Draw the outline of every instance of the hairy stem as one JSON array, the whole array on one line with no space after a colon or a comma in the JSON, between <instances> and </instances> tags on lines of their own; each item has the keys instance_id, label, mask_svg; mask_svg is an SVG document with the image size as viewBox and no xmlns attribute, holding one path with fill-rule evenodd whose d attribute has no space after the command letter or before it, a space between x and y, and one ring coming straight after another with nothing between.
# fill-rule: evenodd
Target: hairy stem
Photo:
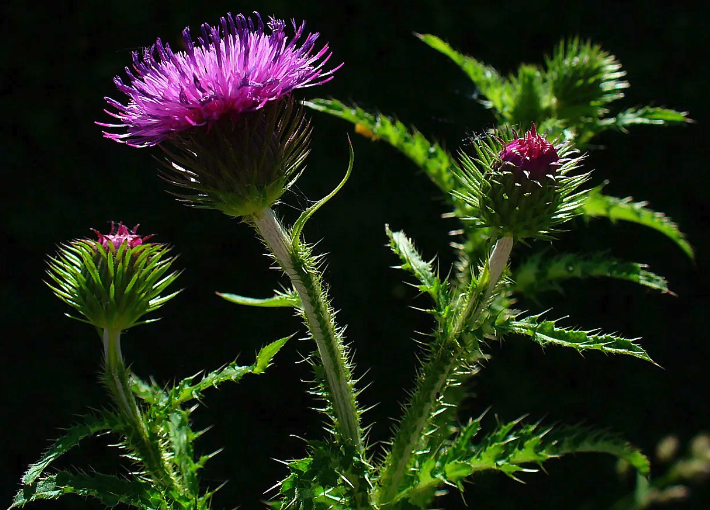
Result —
<instances>
[{"instance_id":1,"label":"hairy stem","mask_svg":"<svg viewBox=\"0 0 710 510\"><path fill-rule=\"evenodd\" d=\"M384 463L380 480L380 491L378 502L382 505L392 502L396 497L412 459L413 452L421 441L424 428L430 420L438 399L443 395L448 381L458 366L465 348L458 340L467 326L475 323L484 311L486 304L503 272L513 246L513 237L507 236L497 241L481 279L487 278L488 282L485 292L481 289L476 281L471 281L463 303L463 309L447 334L437 342L422 370L416 389L410 401L394 440L392 448Z\"/></svg>"},{"instance_id":2,"label":"hairy stem","mask_svg":"<svg viewBox=\"0 0 710 510\"><path fill-rule=\"evenodd\" d=\"M339 430L344 440L362 450L361 430L344 346L335 329L325 292L321 288L319 282L320 276L312 264L305 264L303 258L294 252L292 240L283 228L271 209L267 208L250 217L283 270L289 278L301 301L306 324L316 343L324 371L328 397L336 418Z\"/></svg>"},{"instance_id":3,"label":"hairy stem","mask_svg":"<svg viewBox=\"0 0 710 510\"><path fill-rule=\"evenodd\" d=\"M157 485L172 493L177 491L175 484L162 460L159 447L156 442L152 440L132 391L131 390L130 371L125 365L122 357L120 345L121 330L113 330L105 328L103 332L103 339L105 359L105 369L104 380L114 401L120 413L127 421L130 427L126 434L127 443L138 452L141 460Z\"/></svg>"}]
</instances>

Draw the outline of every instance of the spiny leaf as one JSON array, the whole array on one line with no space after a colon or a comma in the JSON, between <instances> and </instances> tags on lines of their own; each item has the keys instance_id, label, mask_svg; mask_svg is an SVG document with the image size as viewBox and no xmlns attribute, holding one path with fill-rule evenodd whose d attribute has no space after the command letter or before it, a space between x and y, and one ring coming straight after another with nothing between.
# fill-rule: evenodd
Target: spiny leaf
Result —
<instances>
[{"instance_id":1,"label":"spiny leaf","mask_svg":"<svg viewBox=\"0 0 710 510\"><path fill-rule=\"evenodd\" d=\"M36 463L30 465L28 469L22 478L22 483L26 485L33 484L47 467L56 459L71 449L79 444L81 440L102 431L113 430L119 426L119 421L114 415L107 412L102 412L101 414L85 416L84 422L69 428L64 435L55 441Z\"/></svg>"},{"instance_id":2,"label":"spiny leaf","mask_svg":"<svg viewBox=\"0 0 710 510\"><path fill-rule=\"evenodd\" d=\"M606 217L613 222L621 220L637 223L654 229L664 234L672 240L693 260L694 256L693 249L673 221L662 213L647 208L647 202L633 202L631 196L623 199L601 194L601 190L605 183L591 191L582 208L583 214L587 217Z\"/></svg>"},{"instance_id":3,"label":"spiny leaf","mask_svg":"<svg viewBox=\"0 0 710 510\"><path fill-rule=\"evenodd\" d=\"M489 108L493 108L502 114L508 108L507 93L508 84L505 79L501 77L495 69L480 62L472 57L464 55L456 51L447 43L438 37L430 34L414 34L421 40L429 46L447 56L464 71L487 99L483 104Z\"/></svg>"},{"instance_id":4,"label":"spiny leaf","mask_svg":"<svg viewBox=\"0 0 710 510\"><path fill-rule=\"evenodd\" d=\"M309 457L287 462L287 466L290 472L289 476L279 484L282 500L272 505L285 510L289 508L295 510L351 510L370 507L366 504L366 487L370 485L368 479L369 465L355 447L328 442L309 441L308 448Z\"/></svg>"},{"instance_id":5,"label":"spiny leaf","mask_svg":"<svg viewBox=\"0 0 710 510\"><path fill-rule=\"evenodd\" d=\"M587 350L597 350L609 354L627 354L650 362L655 364L645 351L632 340L614 335L600 333L593 331L586 331L557 327L556 321L540 321L540 316L536 315L519 320L512 318L505 328L511 332L528 336L543 347L550 344L572 348L580 352Z\"/></svg>"},{"instance_id":6,"label":"spiny leaf","mask_svg":"<svg viewBox=\"0 0 710 510\"><path fill-rule=\"evenodd\" d=\"M47 499L56 499L67 494L75 494L85 497L93 497L99 500L108 507L114 507L121 503L146 510L161 509L168 507L160 495L148 483L137 480L125 480L111 475L95 474L91 476L83 474L76 474L65 471L61 471L57 473L35 481L18 492L10 508L19 508L32 501Z\"/></svg>"},{"instance_id":7,"label":"spiny leaf","mask_svg":"<svg viewBox=\"0 0 710 510\"><path fill-rule=\"evenodd\" d=\"M670 293L665 279L647 270L646 265L633 262L627 262L611 257L604 253L597 253L585 256L574 254L561 254L549 258L543 257L543 253L539 252L528 259L517 267L513 276L514 284L511 290L533 297L541 292L560 289L559 283L572 278L606 277L631 281L650 288L666 293Z\"/></svg>"},{"instance_id":8,"label":"spiny leaf","mask_svg":"<svg viewBox=\"0 0 710 510\"><path fill-rule=\"evenodd\" d=\"M448 485L455 485L461 489L463 479L475 473L488 470L500 471L515 479L518 472L535 472L542 462L568 454L587 452L607 453L627 461L643 476L649 476L650 462L639 450L614 434L577 427L544 428L537 424L522 424L520 419L499 426L476 443L472 439L479 433L481 417L462 427L454 439L449 441L439 449L431 452L427 461L411 487L399 495L401 499L407 498L411 502L423 507L432 501L436 489Z\"/></svg>"},{"instance_id":9,"label":"spiny leaf","mask_svg":"<svg viewBox=\"0 0 710 510\"><path fill-rule=\"evenodd\" d=\"M400 151L426 172L434 182L438 186L445 192L449 192L453 187L453 180L450 168L455 164L450 155L436 142L430 142L417 129L408 130L403 123L380 114L372 114L356 106L348 107L342 102L337 100L315 99L303 103L308 107L330 114L348 121L356 125L356 131L374 140L373 136L385 141Z\"/></svg>"},{"instance_id":10,"label":"spiny leaf","mask_svg":"<svg viewBox=\"0 0 710 510\"><path fill-rule=\"evenodd\" d=\"M240 295L228 293L215 293L219 296L230 302L241 305L259 307L288 307L299 308L301 305L301 301L298 295L292 290L285 292L277 292L273 297L261 299L245 297Z\"/></svg>"},{"instance_id":11,"label":"spiny leaf","mask_svg":"<svg viewBox=\"0 0 710 510\"><path fill-rule=\"evenodd\" d=\"M688 112L681 112L670 109L658 107L645 106L630 108L621 112L612 118L602 120L600 124L606 127L610 127L615 128L623 132L627 131L627 126L638 124L663 125L689 123L694 122L688 118Z\"/></svg>"},{"instance_id":12,"label":"spiny leaf","mask_svg":"<svg viewBox=\"0 0 710 510\"><path fill-rule=\"evenodd\" d=\"M262 348L257 355L256 363L252 365L253 369L253 373L258 374L262 373L270 364L273 358L291 337L285 337L269 344Z\"/></svg>"},{"instance_id":13,"label":"spiny leaf","mask_svg":"<svg viewBox=\"0 0 710 510\"><path fill-rule=\"evenodd\" d=\"M259 374L263 372L271 360L290 337L285 337L262 348L257 355L257 361L252 366L239 366L235 361L217 370L211 372L203 376L199 382L193 383L196 376L189 377L181 381L171 392L171 401L173 406L195 399L199 399L204 390L213 387L217 387L224 382L229 381L237 382L245 375L252 373Z\"/></svg>"},{"instance_id":14,"label":"spiny leaf","mask_svg":"<svg viewBox=\"0 0 710 510\"><path fill-rule=\"evenodd\" d=\"M386 233L390 240L390 247L395 254L399 256L403 263L400 268L413 274L421 283L420 290L428 292L434 300L438 303L442 285L432 266L432 262L425 262L417 251L412 242L402 231L396 232L392 232L386 224Z\"/></svg>"}]
</instances>

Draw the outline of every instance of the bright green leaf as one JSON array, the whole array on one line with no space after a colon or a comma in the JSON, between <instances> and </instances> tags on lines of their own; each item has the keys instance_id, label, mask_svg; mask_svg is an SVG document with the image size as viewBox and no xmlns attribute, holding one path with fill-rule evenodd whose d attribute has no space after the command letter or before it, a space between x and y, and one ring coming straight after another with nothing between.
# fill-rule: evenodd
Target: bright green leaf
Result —
<instances>
[{"instance_id":1,"label":"bright green leaf","mask_svg":"<svg viewBox=\"0 0 710 510\"><path fill-rule=\"evenodd\" d=\"M597 253L585 256L573 254L561 254L550 257L544 257L541 251L526 260L516 268L513 278L514 282L512 290L532 297L542 292L560 289L560 283L570 279L582 279L590 277L605 277L631 281L662 292L670 293L665 279L647 270L646 265L638 263L621 261L604 253Z\"/></svg>"},{"instance_id":2,"label":"bright green leaf","mask_svg":"<svg viewBox=\"0 0 710 510\"><path fill-rule=\"evenodd\" d=\"M142 509L149 510L167 508L166 504L157 492L148 483L137 480L128 480L109 475L97 474L92 475L76 474L65 471L61 471L57 473L38 480L20 490L16 496L10 508L19 508L32 501L48 499L56 499L67 494L75 494L85 497L93 497L99 500L108 507L114 507L121 503Z\"/></svg>"},{"instance_id":3,"label":"bright green leaf","mask_svg":"<svg viewBox=\"0 0 710 510\"><path fill-rule=\"evenodd\" d=\"M261 299L245 297L240 295L228 293L216 293L217 295L230 302L241 305L259 307L288 307L299 308L301 305L301 301L298 295L292 290L283 293L278 291L273 297Z\"/></svg>"},{"instance_id":4,"label":"bright green leaf","mask_svg":"<svg viewBox=\"0 0 710 510\"><path fill-rule=\"evenodd\" d=\"M356 132L373 140L382 139L400 151L426 172L434 182L438 186L447 194L453 187L453 178L450 170L454 163L453 159L439 144L430 142L417 129L408 130L403 123L380 114L371 114L356 106L349 107L337 100L314 99L303 103L311 108L347 120L356 126Z\"/></svg>"},{"instance_id":5,"label":"bright green leaf","mask_svg":"<svg viewBox=\"0 0 710 510\"><path fill-rule=\"evenodd\" d=\"M582 207L583 213L586 217L606 217L611 221L623 220L640 224L656 230L664 234L676 243L690 258L694 258L693 248L686 240L684 234L680 232L677 225L669 218L662 213L647 208L647 202L633 202L631 197L621 199L605 195L600 192L603 185L593 189Z\"/></svg>"},{"instance_id":6,"label":"bright green leaf","mask_svg":"<svg viewBox=\"0 0 710 510\"><path fill-rule=\"evenodd\" d=\"M580 352L587 350L597 350L607 354L625 354L645 360L655 364L645 351L632 340L614 335L599 333L595 331L586 331L557 327L556 321L540 321L540 315L525 318L520 320L512 319L504 328L513 333L529 336L537 343L544 347L551 344L575 349Z\"/></svg>"}]
</instances>

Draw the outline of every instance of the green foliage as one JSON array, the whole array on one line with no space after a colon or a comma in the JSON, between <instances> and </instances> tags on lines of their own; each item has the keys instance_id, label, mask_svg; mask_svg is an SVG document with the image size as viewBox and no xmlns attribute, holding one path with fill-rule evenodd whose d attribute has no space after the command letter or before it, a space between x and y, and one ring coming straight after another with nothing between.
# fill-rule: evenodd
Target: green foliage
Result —
<instances>
[{"instance_id":1,"label":"green foliage","mask_svg":"<svg viewBox=\"0 0 710 510\"><path fill-rule=\"evenodd\" d=\"M687 118L687 112L680 112L666 108L658 107L645 106L630 108L621 112L615 117L601 120L600 125L606 127L612 128L625 133L628 132L627 128L632 125L659 125L689 123L694 122Z\"/></svg>"},{"instance_id":2,"label":"green foliage","mask_svg":"<svg viewBox=\"0 0 710 510\"><path fill-rule=\"evenodd\" d=\"M429 34L416 34L418 38L431 47L447 56L452 60L466 73L486 99L481 101L484 106L501 113L509 110L510 97L510 83L498 73L493 67L485 65L472 57L464 55L456 51L447 43L436 36Z\"/></svg>"},{"instance_id":3,"label":"green foliage","mask_svg":"<svg viewBox=\"0 0 710 510\"><path fill-rule=\"evenodd\" d=\"M474 442L481 429L481 416L461 428L453 438L443 443L441 447L428 453L427 459L416 474L416 481L409 490L400 493L399 497L421 508L428 508L434 496L447 486L455 486L463 491L462 480L478 472L490 470L499 471L517 480L516 475L521 472L536 472L543 462L569 454L586 452L611 454L628 462L643 476L648 476L650 468L649 461L639 450L613 434L576 427L543 428L538 424L525 424L519 419L499 426L493 431Z\"/></svg>"},{"instance_id":4,"label":"green foliage","mask_svg":"<svg viewBox=\"0 0 710 510\"><path fill-rule=\"evenodd\" d=\"M108 412L104 412L96 415L90 415L85 417L83 422L67 429L65 434L60 438L54 442L36 463L30 465L28 469L22 478L23 485L33 485L42 474L45 469L55 460L79 444L84 439L101 432L118 428L120 426L115 416Z\"/></svg>"},{"instance_id":5,"label":"green foliage","mask_svg":"<svg viewBox=\"0 0 710 510\"><path fill-rule=\"evenodd\" d=\"M693 249L673 221L664 214L647 208L647 202L634 202L630 196L622 199L601 194L601 190L606 183L591 190L589 197L583 205L582 211L585 216L590 218L597 217L605 217L614 222L621 220L637 223L656 230L662 233L672 240L693 260L694 256Z\"/></svg>"},{"instance_id":6,"label":"green foliage","mask_svg":"<svg viewBox=\"0 0 710 510\"><path fill-rule=\"evenodd\" d=\"M435 273L431 263L427 263L416 250L412 242L401 232L394 233L387 229L391 250L402 259L402 269L414 275L422 283L417 288L433 297L435 308L426 311L437 319L437 325L425 347L422 365L398 426L390 449L381 463L375 498L379 504L386 505L392 503L404 486L411 470L415 471L421 462L420 457L428 452L431 445L448 433L448 425L455 414L456 407L466 394L460 390L461 381L477 372L476 362L482 357L478 345L478 337L472 326L482 307L489 303L481 300L488 275L483 275L480 279L472 278L463 292L453 291L446 280L442 282Z\"/></svg>"},{"instance_id":7,"label":"green foliage","mask_svg":"<svg viewBox=\"0 0 710 510\"><path fill-rule=\"evenodd\" d=\"M647 106L624 110L614 117L607 117L609 104L624 97L623 91L630 85L621 79L626 75L616 58L591 42L574 38L561 42L545 60L545 67L523 63L516 72L506 78L501 76L495 69L457 51L438 37L428 34L424 35L416 34L424 43L447 56L467 74L484 98L479 102L493 111L499 124L521 125L526 129L534 122L540 131L546 133L553 139L559 136L575 142L578 147L585 147L591 139L606 129L613 128L624 132L628 126L635 124L653 124L657 125L678 124L690 122L685 112Z\"/></svg>"},{"instance_id":8,"label":"green foliage","mask_svg":"<svg viewBox=\"0 0 710 510\"><path fill-rule=\"evenodd\" d=\"M548 345L555 345L572 348L580 352L588 350L597 350L607 354L624 354L636 357L653 363L653 361L643 349L632 340L609 334L603 334L596 331L585 331L567 328L561 328L556 325L557 321L540 321L540 315L518 319L510 319L497 326L499 335L510 332L528 336L535 342L544 347Z\"/></svg>"},{"instance_id":9,"label":"green foliage","mask_svg":"<svg viewBox=\"0 0 710 510\"><path fill-rule=\"evenodd\" d=\"M217 295L232 303L246 306L263 307L289 307L298 308L302 305L300 299L293 289L289 291L281 292L276 292L274 296L270 298L259 299L257 298L251 298L229 293L221 293L217 292Z\"/></svg>"},{"instance_id":10,"label":"green foliage","mask_svg":"<svg viewBox=\"0 0 710 510\"><path fill-rule=\"evenodd\" d=\"M137 415L141 423L136 423L124 413L106 411L86 417L82 423L72 427L46 451L39 461L31 465L22 479L22 487L16 496L12 506L17 508L37 499L55 499L68 493L94 497L109 507L122 503L144 509L183 509L198 510L206 508L213 492L199 493L198 472L214 454L195 457L193 443L203 433L192 431L190 417L197 406L186 408L185 403L202 398L203 391L227 381L237 382L248 373L261 374L289 338L283 338L260 349L254 365L241 367L233 363L205 375L195 383L197 375L188 377L169 389L162 389L154 383L148 384L129 374L132 389L144 404ZM115 446L135 464L131 478L121 479L111 475L95 473L90 476L65 471L43 474L49 465L88 437L107 433L117 434L121 439Z\"/></svg>"},{"instance_id":11,"label":"green foliage","mask_svg":"<svg viewBox=\"0 0 710 510\"><path fill-rule=\"evenodd\" d=\"M397 149L419 166L442 191L447 192L453 189L453 178L451 170L455 165L453 159L438 143L427 140L420 132L415 129L408 130L402 122L377 113L372 114L356 106L348 107L342 102L335 99L315 99L304 102L307 107L330 114L348 121L356 126L356 132L374 141L382 139Z\"/></svg>"},{"instance_id":12,"label":"green foliage","mask_svg":"<svg viewBox=\"0 0 710 510\"><path fill-rule=\"evenodd\" d=\"M290 475L279 484L279 493L283 499L273 505L284 510L288 508L296 510L326 510L368 508L369 502L366 495L371 487L369 476L371 467L358 450L350 446L330 442L310 441L308 445L308 456L302 459L286 462Z\"/></svg>"},{"instance_id":13,"label":"green foliage","mask_svg":"<svg viewBox=\"0 0 710 510\"><path fill-rule=\"evenodd\" d=\"M56 499L63 495L70 494L76 494L83 497L92 497L97 499L104 505L111 508L123 504L146 510L169 509L170 505L146 482L138 479L134 480L121 479L115 476L99 474L87 475L79 473L77 474L66 471L61 471L41 479L31 485L27 485L16 495L10 508L19 508L32 501L48 499Z\"/></svg>"},{"instance_id":14,"label":"green foliage","mask_svg":"<svg viewBox=\"0 0 710 510\"><path fill-rule=\"evenodd\" d=\"M546 58L546 76L553 99L553 113L555 117L566 120L566 125L575 126L589 118L598 119L606 112L604 106L624 96L622 90L628 88L629 83L621 80L626 74L615 57L602 50L600 46L575 38L561 42L555 49L551 57Z\"/></svg>"},{"instance_id":15,"label":"green foliage","mask_svg":"<svg viewBox=\"0 0 710 510\"><path fill-rule=\"evenodd\" d=\"M592 277L605 277L630 281L666 293L670 293L665 279L647 270L644 264L622 261L600 252L585 256L574 254L560 254L550 257L545 257L543 252L538 252L517 266L512 277L513 281L512 290L532 299L540 293L552 290L561 290L561 283L572 278L581 279Z\"/></svg>"},{"instance_id":16,"label":"green foliage","mask_svg":"<svg viewBox=\"0 0 710 510\"><path fill-rule=\"evenodd\" d=\"M416 288L429 294L437 305L443 300L446 302L448 297L446 290L446 286L442 286L442 282L436 274L433 267L433 261L425 262L415 248L411 240L407 238L404 232L392 232L386 225L386 233L390 241L390 247L397 256L399 256L403 263L399 268L410 273L415 276L420 283Z\"/></svg>"}]
</instances>

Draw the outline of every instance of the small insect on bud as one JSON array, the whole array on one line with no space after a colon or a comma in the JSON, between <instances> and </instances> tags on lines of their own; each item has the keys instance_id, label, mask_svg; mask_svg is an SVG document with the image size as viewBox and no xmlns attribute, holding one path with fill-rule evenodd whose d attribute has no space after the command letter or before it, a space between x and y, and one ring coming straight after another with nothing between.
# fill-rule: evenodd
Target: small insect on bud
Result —
<instances>
[{"instance_id":1,"label":"small insect on bud","mask_svg":"<svg viewBox=\"0 0 710 510\"><path fill-rule=\"evenodd\" d=\"M457 185L453 193L455 198L463 200L471 209L471 217L480 227L490 227L492 236L497 238L511 236L515 239L531 238L550 239L555 226L568 220L577 215L586 196L586 191L577 191L578 187L588 179L589 174L570 176L566 174L578 167L582 157L571 157L578 153L567 143L555 145L539 134L534 125L520 138L514 129L504 128L490 136L473 139L473 143L476 154L473 158L462 152L460 168L456 174Z\"/></svg>"},{"instance_id":2,"label":"small insect on bud","mask_svg":"<svg viewBox=\"0 0 710 510\"><path fill-rule=\"evenodd\" d=\"M72 317L102 329L120 331L148 321L139 322L144 315L157 309L178 293L163 296L159 295L178 277L179 272L168 272L175 257L168 257L169 247L162 244L145 242L153 235L141 237L136 232L137 226L131 231L120 222L117 227L113 223L110 234L102 234L95 230L99 240L79 239L60 246L57 256L49 259L47 273L53 282L48 284L57 297L77 310L84 318Z\"/></svg>"}]
</instances>

